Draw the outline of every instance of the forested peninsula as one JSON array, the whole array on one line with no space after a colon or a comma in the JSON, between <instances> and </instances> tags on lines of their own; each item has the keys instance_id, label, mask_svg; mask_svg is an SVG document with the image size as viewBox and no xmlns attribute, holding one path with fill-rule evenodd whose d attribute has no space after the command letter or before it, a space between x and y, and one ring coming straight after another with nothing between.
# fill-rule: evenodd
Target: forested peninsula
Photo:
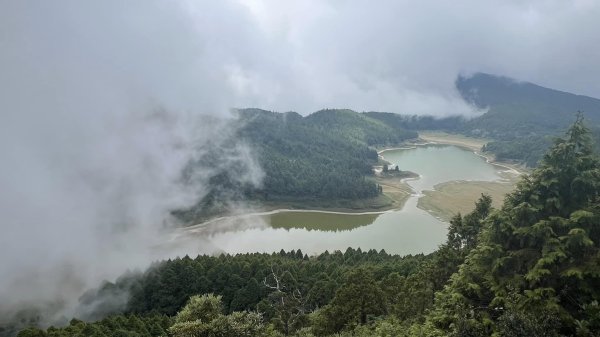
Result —
<instances>
[{"instance_id":1,"label":"forested peninsula","mask_svg":"<svg viewBox=\"0 0 600 337\"><path fill-rule=\"evenodd\" d=\"M479 72L470 78L457 77L456 88L465 101L481 111L481 115L470 118L455 116L441 118L381 112L357 112L346 109L326 109L304 116L294 112L279 113L257 109L239 109L234 112L236 119L230 147L240 143L248 144L257 156L259 164L265 175L261 185L256 186L234 179L242 173L238 167L231 167L216 174L210 181L210 192L192 208L173 212L185 223L193 224L229 212L231 202L242 201L263 209L291 208L371 211L402 207L403 200L394 200L394 193L384 193L382 186L391 185L397 190L399 183L383 184L374 175L373 166L383 166L377 154L377 149L400 146L407 143L418 142L419 131L439 131L483 140L480 152L496 161L531 167L536 167L557 136L563 134L579 109L584 112L591 137L600 144L600 100L542 87L534 84ZM198 160L196 164L210 168L212 163L218 163L221 149L215 149ZM406 172L398 177L411 177L416 173ZM594 151L599 152L600 148L594 144Z\"/></svg>"},{"instance_id":2,"label":"forested peninsula","mask_svg":"<svg viewBox=\"0 0 600 337\"><path fill-rule=\"evenodd\" d=\"M19 337L51 336L334 336L596 336L600 328L600 270L600 232L597 227L600 217L600 159L594 151L589 132L580 116L562 138L557 139L533 172L522 178L515 191L509 194L500 208L492 209L490 196L482 195L471 214L455 216L450 223L447 240L436 252L428 255L402 256L390 255L383 251L351 249L308 256L299 251L282 251L278 253L185 257L158 262L143 272L132 272L85 294L80 300L96 307L97 322L86 322L74 319L65 327L44 329L30 328L20 331ZM104 300L121 293L128 294L126 305L118 313Z\"/></svg>"},{"instance_id":3,"label":"forested peninsula","mask_svg":"<svg viewBox=\"0 0 600 337\"><path fill-rule=\"evenodd\" d=\"M333 208L365 210L383 209L393 202L382 194L383 189L374 177L373 166L380 164L377 148L398 146L404 142L418 137L418 133L368 116L351 110L322 110L304 117L294 112L280 113L256 109L242 109L234 111L237 116L235 128L236 132L231 141L231 147L240 142L247 143L254 152L265 175L260 187L237 182L235 177L241 174L240 168L232 167L217 174L210 181L210 192L193 209L176 212L186 223L201 220L228 211L228 202L239 200L253 202L260 207L279 208ZM209 166L219 160L220 152L214 151L197 161L197 165ZM404 175L399 172L395 176L412 176L408 172Z\"/></svg>"}]
</instances>

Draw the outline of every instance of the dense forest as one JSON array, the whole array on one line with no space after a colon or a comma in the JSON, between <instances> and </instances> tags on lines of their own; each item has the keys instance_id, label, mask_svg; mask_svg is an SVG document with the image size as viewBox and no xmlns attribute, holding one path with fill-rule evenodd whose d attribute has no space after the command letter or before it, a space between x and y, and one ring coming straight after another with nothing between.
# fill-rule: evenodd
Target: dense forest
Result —
<instances>
[{"instance_id":1,"label":"dense forest","mask_svg":"<svg viewBox=\"0 0 600 337\"><path fill-rule=\"evenodd\" d=\"M482 195L471 214L455 216L450 223L447 241L433 254L401 257L381 252L349 249L343 253L338 251L309 257L298 251L269 254L253 254L187 257L158 262L143 273L131 273L86 294L82 299L101 304L106 295L120 290L129 294L127 305L118 312L105 311L106 319L90 323L73 320L68 327L46 329L28 328L19 333L20 337L43 336L400 336L599 336L600 327L600 160L593 150L589 132L580 117L568 130L565 136L556 140L531 175L523 178L514 192L508 195L501 209L492 209L490 197Z\"/></svg>"},{"instance_id":2,"label":"dense forest","mask_svg":"<svg viewBox=\"0 0 600 337\"><path fill-rule=\"evenodd\" d=\"M440 118L380 112L359 113L345 109L321 110L304 117L294 112L279 113L256 109L240 109L235 111L238 117L230 145L248 143L259 159L259 164L265 174L262 186L257 187L235 180L242 175L241 167L232 167L217 174L210 181L211 190L193 209L176 212L184 221L201 220L226 210L229 202L239 200L282 202L310 201L355 200L375 197L381 192L372 178L372 167L378 159L374 148L395 145L418 136L417 130L437 130L492 139L482 150L494 154L497 160L520 163L530 167L536 167L555 139L564 133L577 110L583 110L589 124L592 137L600 142L600 100L546 88L534 84L488 74L479 73L469 77L457 77L456 88L465 101L484 112L481 116L468 119L458 115ZM210 152L196 162L197 166L220 162L220 152ZM596 147L596 152L600 153L600 147Z\"/></svg>"},{"instance_id":3,"label":"dense forest","mask_svg":"<svg viewBox=\"0 0 600 337\"><path fill-rule=\"evenodd\" d=\"M255 187L235 181L235 177L241 174L239 167L232 167L214 176L211 180L211 191L193 210L178 213L185 219L196 219L212 212L218 212L222 202L239 199L268 201L352 199L375 197L381 192L372 178L372 166L377 163L378 157L375 146L397 145L403 141L419 136L415 131L408 131L400 126L383 122L350 110L322 110L305 117L293 112L279 113L256 109L242 109L237 111L236 131L229 145L233 146L238 142L248 144L254 152L265 175L261 186ZM214 151L199 159L196 165L210 165L220 160L221 153Z\"/></svg>"},{"instance_id":4,"label":"dense forest","mask_svg":"<svg viewBox=\"0 0 600 337\"><path fill-rule=\"evenodd\" d=\"M440 130L452 132L457 132L463 130L466 119L461 116L452 116L440 118L424 115L407 115L385 112L379 112L371 111L363 113L363 114L373 119L376 119L386 123L386 124L391 125L408 130Z\"/></svg>"},{"instance_id":5,"label":"dense forest","mask_svg":"<svg viewBox=\"0 0 600 337\"><path fill-rule=\"evenodd\" d=\"M486 137L497 140L489 144L488 150L498 155L500 159L511 159L521 161L530 166L535 166L552 143L551 139L564 132L572 120L574 111L582 111L585 115L589 124L593 126L600 126L600 100L595 98L573 94L547 88L526 82L521 82L508 78L480 73L468 78L459 77L455 85L465 100L482 109L487 109L486 113L465 123L461 132L476 136Z\"/></svg>"},{"instance_id":6,"label":"dense forest","mask_svg":"<svg viewBox=\"0 0 600 337\"><path fill-rule=\"evenodd\" d=\"M378 159L374 146L396 145L407 139L416 138L418 133L383 123L350 110L322 110L305 117L292 112L283 114L253 109L241 110L239 137L247 141L257 149L261 164L266 174L263 186L260 191L266 198L279 197L346 198L353 199L377 195L376 185L363 177L372 175L372 166Z\"/></svg>"}]
</instances>

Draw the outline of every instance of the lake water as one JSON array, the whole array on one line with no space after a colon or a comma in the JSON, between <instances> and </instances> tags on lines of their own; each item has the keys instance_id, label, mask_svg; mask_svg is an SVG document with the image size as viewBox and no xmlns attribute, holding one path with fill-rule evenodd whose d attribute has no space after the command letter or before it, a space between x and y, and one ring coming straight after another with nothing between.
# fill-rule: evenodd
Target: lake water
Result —
<instances>
[{"instance_id":1,"label":"lake water","mask_svg":"<svg viewBox=\"0 0 600 337\"><path fill-rule=\"evenodd\" d=\"M470 151L453 146L430 145L407 149L390 150L382 153L385 159L405 170L420 174L420 179L407 181L416 193L408 199L402 210L379 213L354 214L312 211L283 211L226 218L186 229L183 234L188 238L200 239L213 252L241 253L250 252L272 252L282 250L301 249L304 253L315 254L326 251L343 250L349 247L365 250L374 249L378 250L385 249L388 253L407 254L428 253L433 251L446 239L447 225L416 206L422 190L432 190L436 184L457 180L491 181L500 179L499 168L486 162L486 160Z\"/></svg>"}]
</instances>

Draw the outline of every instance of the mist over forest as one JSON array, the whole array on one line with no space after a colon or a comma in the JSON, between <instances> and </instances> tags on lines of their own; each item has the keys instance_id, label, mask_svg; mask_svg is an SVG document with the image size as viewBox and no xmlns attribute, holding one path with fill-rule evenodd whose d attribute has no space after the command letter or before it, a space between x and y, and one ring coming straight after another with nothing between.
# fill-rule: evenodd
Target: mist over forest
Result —
<instances>
[{"instance_id":1,"label":"mist over forest","mask_svg":"<svg viewBox=\"0 0 600 337\"><path fill-rule=\"evenodd\" d=\"M302 1L246 0L202 1L23 1L1 1L0 7L0 336L599 336L600 180L600 5L592 1L378 1Z\"/></svg>"}]
</instances>

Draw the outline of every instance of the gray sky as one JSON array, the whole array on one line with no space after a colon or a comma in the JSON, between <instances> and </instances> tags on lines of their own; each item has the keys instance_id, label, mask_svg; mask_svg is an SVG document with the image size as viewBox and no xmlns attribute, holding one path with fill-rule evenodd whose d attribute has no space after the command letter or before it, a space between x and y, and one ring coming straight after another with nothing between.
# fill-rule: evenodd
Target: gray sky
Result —
<instances>
[{"instance_id":1,"label":"gray sky","mask_svg":"<svg viewBox=\"0 0 600 337\"><path fill-rule=\"evenodd\" d=\"M270 84L278 94L269 99L277 109L306 109L310 111L326 106L346 106L361 110L386 110L402 113L411 112L441 114L452 112L459 107L444 105L454 100L453 82L458 73L484 71L531 81L555 88L598 97L600 93L600 21L600 4L596 1L380 1L303 1L294 3L275 1L242 1L250 10L251 21L258 24L263 37L277 56L277 60L266 64L254 64L255 70L250 75ZM258 105L265 100L258 97Z\"/></svg>"},{"instance_id":2,"label":"gray sky","mask_svg":"<svg viewBox=\"0 0 600 337\"><path fill-rule=\"evenodd\" d=\"M204 191L203 186L213 172L198 172L195 186L181 186L177 180L181 168L210 140L218 146L230 132L227 122L213 126L201 115L227 116L229 107L257 107L281 111L293 110L306 114L322 108L344 107L359 110L380 110L400 113L441 115L475 113L459 99L453 85L456 75L482 71L512 77L571 92L600 97L600 3L595 1L402 1L280 0L160 1L156 0L48 1L0 1L0 231L0 304L0 313L15 302L77 292L100 277L112 277L128 266L144 265L150 257L148 253L172 208L187 206ZM240 178L260 184L261 173L250 150L242 144L227 156L233 163L247 165L248 176ZM69 282L57 271L73 271L78 277Z\"/></svg>"},{"instance_id":3,"label":"gray sky","mask_svg":"<svg viewBox=\"0 0 600 337\"><path fill-rule=\"evenodd\" d=\"M21 1L4 4L2 14L3 39L14 43L3 49L16 58L31 57L41 66L55 58L69 66L94 59L96 70L111 73L113 77L104 81L121 82L140 95L152 97L162 104L181 108L214 110L213 104L241 107L252 106L281 111L296 110L306 114L325 107L346 107L358 110L382 110L404 113L435 114L468 113L469 109L458 101L452 84L458 73L481 71L508 76L575 93L600 97L600 33L600 4L592 0L562 1L400 1L396 0L364 1L314 0L292 1L258 0L190 1L161 3L138 1L99 1L94 4L71 1ZM14 66L15 59L2 62Z\"/></svg>"}]
</instances>

